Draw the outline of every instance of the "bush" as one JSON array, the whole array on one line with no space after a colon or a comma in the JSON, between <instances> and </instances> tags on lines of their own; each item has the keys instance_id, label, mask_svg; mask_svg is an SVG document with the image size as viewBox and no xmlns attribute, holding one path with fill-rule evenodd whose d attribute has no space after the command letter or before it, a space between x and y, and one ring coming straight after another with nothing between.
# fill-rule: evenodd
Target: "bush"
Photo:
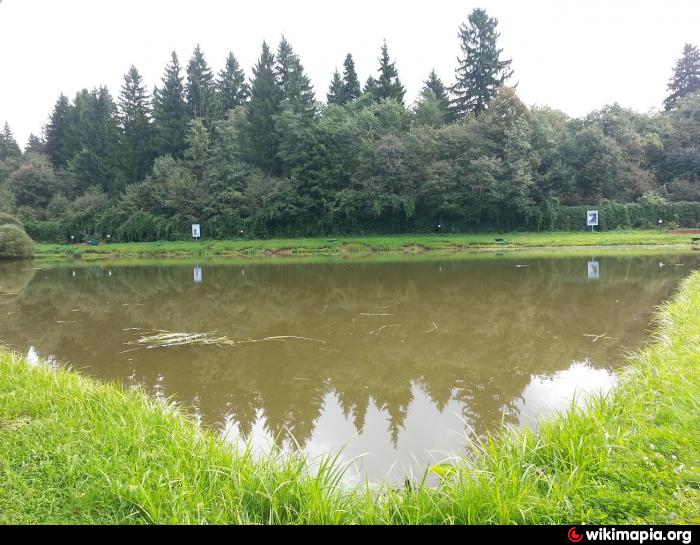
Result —
<instances>
[{"instance_id":1,"label":"bush","mask_svg":"<svg viewBox=\"0 0 700 545\"><path fill-rule=\"evenodd\" d=\"M25 226L25 230L30 237L37 242L52 243L62 243L68 241L70 236L66 234L66 230L64 228L64 222L59 220L55 220L53 221L28 221Z\"/></svg>"},{"instance_id":2,"label":"bush","mask_svg":"<svg viewBox=\"0 0 700 545\"><path fill-rule=\"evenodd\" d=\"M0 225L15 225L23 229L23 225L19 220L12 216L8 214L0 212Z\"/></svg>"},{"instance_id":3,"label":"bush","mask_svg":"<svg viewBox=\"0 0 700 545\"><path fill-rule=\"evenodd\" d=\"M12 224L5 224L0 226L0 259L9 259L28 258L33 256L33 242L29 236L19 226Z\"/></svg>"}]
</instances>

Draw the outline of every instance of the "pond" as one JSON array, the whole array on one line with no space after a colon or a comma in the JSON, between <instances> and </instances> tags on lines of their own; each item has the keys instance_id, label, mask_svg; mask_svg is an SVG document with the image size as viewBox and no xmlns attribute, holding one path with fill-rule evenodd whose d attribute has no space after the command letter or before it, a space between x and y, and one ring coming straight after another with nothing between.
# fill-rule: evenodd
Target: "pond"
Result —
<instances>
[{"instance_id":1,"label":"pond","mask_svg":"<svg viewBox=\"0 0 700 545\"><path fill-rule=\"evenodd\" d=\"M357 474L373 479L402 480L406 474L419 475L429 465L464 451L467 438L494 431L502 421L515 426L531 426L589 392L606 392L615 382L613 371L647 339L654 307L670 296L681 280L700 265L700 255L688 253L605 254L597 256L512 254L389 260L373 259L308 263L280 259L264 263L233 262L57 264L8 263L0 265L0 341L36 359L69 363L87 375L143 388L152 395L175 398L202 422L220 431L231 441L250 440L256 448L266 449L275 442L287 450L299 445L313 457L342 448L343 460L362 455ZM142 338L170 333L208 334L195 343L163 347Z\"/></svg>"}]
</instances>

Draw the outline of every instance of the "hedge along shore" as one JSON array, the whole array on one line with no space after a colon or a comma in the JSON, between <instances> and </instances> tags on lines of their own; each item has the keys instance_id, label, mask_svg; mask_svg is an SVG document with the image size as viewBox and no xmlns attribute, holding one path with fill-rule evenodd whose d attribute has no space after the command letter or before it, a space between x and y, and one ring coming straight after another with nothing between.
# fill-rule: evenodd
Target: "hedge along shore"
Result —
<instances>
[{"instance_id":1,"label":"hedge along shore","mask_svg":"<svg viewBox=\"0 0 700 545\"><path fill-rule=\"evenodd\" d=\"M331 454L309 471L303 456L274 453L261 460L224 444L213 432L201 429L177 411L138 392L128 392L117 386L99 383L64 368L31 364L6 350L0 351L0 523L119 523L525 523L647 523L700 523L700 272L695 272L657 315L657 329L651 344L633 357L620 376L619 386L606 397L590 398L582 409L572 406L567 413L542 423L537 432L502 429L499 435L469 447L470 453L434 470L440 475L440 486L430 487L418 482L397 489L384 485L351 489L341 483L341 460Z\"/></svg>"},{"instance_id":2,"label":"hedge along shore","mask_svg":"<svg viewBox=\"0 0 700 545\"><path fill-rule=\"evenodd\" d=\"M676 235L657 230L651 231L564 232L530 233L488 233L445 235L412 235L249 240L208 240L198 241L117 243L96 245L36 244L36 257L40 259L54 259L74 258L91 259L191 257L257 257L362 256L391 253L405 255L432 253L450 254L471 251L494 251L507 249L616 247L620 248L644 246L690 248L693 235Z\"/></svg>"}]
</instances>

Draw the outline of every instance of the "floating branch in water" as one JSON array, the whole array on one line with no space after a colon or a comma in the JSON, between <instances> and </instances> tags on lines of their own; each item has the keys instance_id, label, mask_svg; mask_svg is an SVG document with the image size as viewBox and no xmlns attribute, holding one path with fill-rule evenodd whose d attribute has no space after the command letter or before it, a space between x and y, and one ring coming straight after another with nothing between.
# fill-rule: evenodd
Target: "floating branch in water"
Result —
<instances>
[{"instance_id":1,"label":"floating branch in water","mask_svg":"<svg viewBox=\"0 0 700 545\"><path fill-rule=\"evenodd\" d=\"M211 345L220 347L227 346L234 346L242 344L272 341L300 340L320 343L325 345L325 341L306 337L296 336L272 336L259 339L249 339L235 340L231 339L226 336L220 336L213 333L196 333L170 332L162 330L157 330L137 339L127 342L126 344L148 349L157 348L165 348L181 346L206 346Z\"/></svg>"},{"instance_id":2,"label":"floating branch in water","mask_svg":"<svg viewBox=\"0 0 700 545\"><path fill-rule=\"evenodd\" d=\"M584 337L589 337L593 338L593 343L600 339L613 340L619 340L618 338L610 337L608 336L607 332L605 333L600 335L590 334L583 334Z\"/></svg>"},{"instance_id":3,"label":"floating branch in water","mask_svg":"<svg viewBox=\"0 0 700 545\"><path fill-rule=\"evenodd\" d=\"M388 325L384 325L375 330L369 332L370 335L379 335L382 331L383 330L387 328L397 327L401 327L401 324L392 324Z\"/></svg>"},{"instance_id":4,"label":"floating branch in water","mask_svg":"<svg viewBox=\"0 0 700 545\"><path fill-rule=\"evenodd\" d=\"M360 313L360 316L381 316L379 317L386 316L395 316L395 314L385 313Z\"/></svg>"},{"instance_id":5,"label":"floating branch in water","mask_svg":"<svg viewBox=\"0 0 700 545\"><path fill-rule=\"evenodd\" d=\"M431 333L437 330L438 328L437 324L434 321L432 324L432 328L428 330L422 332L425 333Z\"/></svg>"}]
</instances>

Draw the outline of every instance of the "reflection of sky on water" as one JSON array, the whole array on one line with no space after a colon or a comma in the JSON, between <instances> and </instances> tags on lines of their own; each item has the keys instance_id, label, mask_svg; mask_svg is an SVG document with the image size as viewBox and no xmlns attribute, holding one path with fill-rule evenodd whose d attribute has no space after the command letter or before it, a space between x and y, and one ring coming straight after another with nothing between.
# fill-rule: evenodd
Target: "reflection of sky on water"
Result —
<instances>
[{"instance_id":1,"label":"reflection of sky on water","mask_svg":"<svg viewBox=\"0 0 700 545\"><path fill-rule=\"evenodd\" d=\"M441 411L419 386L412 385L412 397L403 426L394 445L388 432L390 416L373 402L367 412L363 431L358 434L351 415L345 415L336 395L331 393L326 395L321 415L317 421L312 435L302 449L313 461L331 453L340 452L340 459L345 463L353 465L345 477L354 480L366 474L370 479L400 481L407 475L420 480L426 467L445 462L455 455L464 452L467 441L473 438L474 432L461 415L470 413L469 406L452 398ZM512 408L505 407L503 412L515 415L520 427L536 428L539 420L568 409L574 400L581 407L589 396L608 393L616 382L616 375L609 370L592 368L589 362L574 362L569 368L549 376L534 375ZM255 453L267 453L275 442L266 427L263 415L259 412L252 433L246 438L242 438L234 420L228 417L222 433L227 440L237 443L242 449L247 443ZM283 445L284 451L290 452L295 449L292 440L287 439ZM425 444L432 446L430 451L425 450Z\"/></svg>"},{"instance_id":2,"label":"reflection of sky on water","mask_svg":"<svg viewBox=\"0 0 700 545\"><path fill-rule=\"evenodd\" d=\"M574 362L570 368L556 373L550 376L534 376L514 405L518 416L519 427L536 427L539 419L550 417L559 411L566 410L575 398L578 405L584 402L587 396L605 394L615 385L617 377L607 369L594 369L589 362Z\"/></svg>"}]
</instances>

